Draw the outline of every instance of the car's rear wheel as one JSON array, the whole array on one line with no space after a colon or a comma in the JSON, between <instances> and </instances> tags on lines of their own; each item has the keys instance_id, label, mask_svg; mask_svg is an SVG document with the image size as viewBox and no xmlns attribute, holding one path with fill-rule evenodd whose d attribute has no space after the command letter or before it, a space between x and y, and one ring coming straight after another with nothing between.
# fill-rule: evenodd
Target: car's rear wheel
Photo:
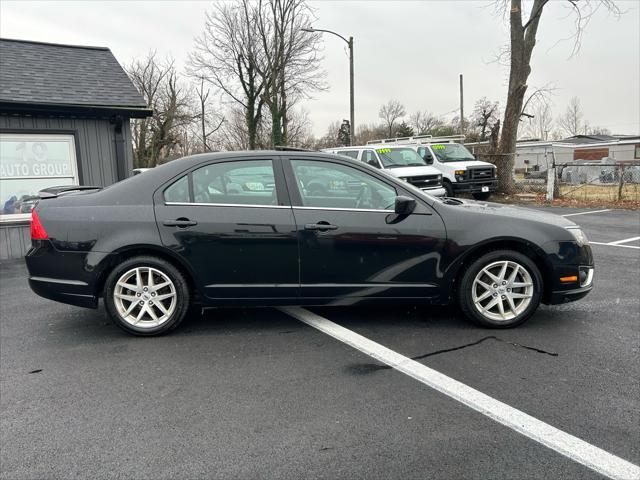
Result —
<instances>
[{"instance_id":1,"label":"car's rear wheel","mask_svg":"<svg viewBox=\"0 0 640 480\"><path fill-rule=\"evenodd\" d=\"M533 315L539 305L543 288L543 282L539 269L529 257L518 252L509 250L501 250L488 253L473 261L463 273L457 293L459 306L468 318L481 326L493 328L507 328L520 325Z\"/></svg>"},{"instance_id":2,"label":"car's rear wheel","mask_svg":"<svg viewBox=\"0 0 640 480\"><path fill-rule=\"evenodd\" d=\"M109 275L105 283L104 300L107 312L118 326L131 334L149 336L162 334L177 327L183 320L189 308L190 297L188 285L182 273L170 263L160 258L143 256L139 256L127 260L115 267Z\"/></svg>"}]
</instances>

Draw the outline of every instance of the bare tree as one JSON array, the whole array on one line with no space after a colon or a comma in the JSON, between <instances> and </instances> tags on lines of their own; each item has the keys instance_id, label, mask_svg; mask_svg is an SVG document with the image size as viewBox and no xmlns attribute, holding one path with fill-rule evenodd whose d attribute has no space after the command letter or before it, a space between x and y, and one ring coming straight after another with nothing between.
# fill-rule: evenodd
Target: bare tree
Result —
<instances>
[{"instance_id":1,"label":"bare tree","mask_svg":"<svg viewBox=\"0 0 640 480\"><path fill-rule=\"evenodd\" d=\"M537 139L548 140L553 126L553 119L551 107L547 102L536 102L531 111L532 118L528 118L528 123L525 132L528 137Z\"/></svg>"},{"instance_id":2,"label":"bare tree","mask_svg":"<svg viewBox=\"0 0 640 480\"><path fill-rule=\"evenodd\" d=\"M523 0L498 0L495 5L509 18L510 28L509 62L510 68L507 102L505 108L497 158L498 170L499 190L508 194L513 190L514 182L512 172L514 164L516 143L524 99L528 87L527 81L531 72L531 58L536 42L536 37L540 21L544 10L550 0L532 0L529 12L523 12ZM574 53L578 50L585 27L594 13L602 6L615 14L621 13L613 0L565 0L573 13L575 22L574 43Z\"/></svg>"},{"instance_id":3,"label":"bare tree","mask_svg":"<svg viewBox=\"0 0 640 480\"><path fill-rule=\"evenodd\" d=\"M357 128L357 139L360 144L365 144L369 141L378 140L389 136L387 126L380 124L359 124ZM338 123L338 128L340 126Z\"/></svg>"},{"instance_id":4,"label":"bare tree","mask_svg":"<svg viewBox=\"0 0 640 480\"><path fill-rule=\"evenodd\" d=\"M379 111L379 116L383 121L387 129L388 136L391 137L394 131L394 127L397 121L406 115L405 107L396 100L389 100L386 104L382 105Z\"/></svg>"},{"instance_id":5,"label":"bare tree","mask_svg":"<svg viewBox=\"0 0 640 480\"><path fill-rule=\"evenodd\" d=\"M153 110L153 114L150 118L139 119L132 122L132 134L134 146L134 166L139 167L152 167L172 157L173 151L180 145L182 139L182 129L189 125L195 119L190 107L191 100L187 89L183 87L176 71L173 59L169 58L163 61L158 60L155 52L150 52L145 59L134 61L126 70L133 83Z\"/></svg>"},{"instance_id":6,"label":"bare tree","mask_svg":"<svg viewBox=\"0 0 640 480\"><path fill-rule=\"evenodd\" d=\"M257 26L259 33L264 61L261 65L259 71L265 86L263 98L271 113L271 145L288 145L289 116L288 111L299 98L309 98L311 93L326 88L323 82L324 74L320 67L320 34L309 32L313 15L305 0L259 0L257 8Z\"/></svg>"},{"instance_id":7,"label":"bare tree","mask_svg":"<svg viewBox=\"0 0 640 480\"><path fill-rule=\"evenodd\" d=\"M409 123L415 130L416 134L420 135L431 134L434 129L443 125L444 121L428 111L417 111L409 116Z\"/></svg>"},{"instance_id":8,"label":"bare tree","mask_svg":"<svg viewBox=\"0 0 640 480\"><path fill-rule=\"evenodd\" d=\"M200 83L195 89L198 105L197 119L199 124L198 135L202 153L213 150L211 138L222 126L225 120L224 116L217 114L213 112L209 103L210 89L206 87L204 78L200 78Z\"/></svg>"},{"instance_id":9,"label":"bare tree","mask_svg":"<svg viewBox=\"0 0 640 480\"><path fill-rule=\"evenodd\" d=\"M585 124L583 120L584 115L583 114L579 98L573 96L570 100L565 112L558 120L558 125L567 136L574 136L580 134L585 133Z\"/></svg>"},{"instance_id":10,"label":"bare tree","mask_svg":"<svg viewBox=\"0 0 640 480\"><path fill-rule=\"evenodd\" d=\"M611 131L608 128L599 126L588 126L586 132L587 135L611 135Z\"/></svg>"},{"instance_id":11,"label":"bare tree","mask_svg":"<svg viewBox=\"0 0 640 480\"><path fill-rule=\"evenodd\" d=\"M207 13L203 32L195 41L194 50L189 56L189 73L198 78L203 78L218 88L235 103L241 107L248 133L247 148L255 150L258 125L262 117L262 110L264 103L265 80L260 74L264 61L258 27L258 13L256 7L247 0L234 3L215 3L212 10Z\"/></svg>"},{"instance_id":12,"label":"bare tree","mask_svg":"<svg viewBox=\"0 0 640 480\"><path fill-rule=\"evenodd\" d=\"M498 119L498 115L499 103L488 100L487 97L483 97L476 102L471 118L474 127L479 128L479 140L483 141L487 140L487 135L490 131L492 126Z\"/></svg>"}]
</instances>

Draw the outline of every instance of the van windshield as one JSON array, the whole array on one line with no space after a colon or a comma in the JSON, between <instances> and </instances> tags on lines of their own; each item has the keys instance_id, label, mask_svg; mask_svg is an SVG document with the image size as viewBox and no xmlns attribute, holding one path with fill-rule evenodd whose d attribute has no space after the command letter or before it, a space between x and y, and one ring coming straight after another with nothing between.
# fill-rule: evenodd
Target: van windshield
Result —
<instances>
[{"instance_id":1,"label":"van windshield","mask_svg":"<svg viewBox=\"0 0 640 480\"><path fill-rule=\"evenodd\" d=\"M428 164L411 148L397 148L381 147L376 149L384 168L395 168L411 166L424 166Z\"/></svg>"},{"instance_id":2,"label":"van windshield","mask_svg":"<svg viewBox=\"0 0 640 480\"><path fill-rule=\"evenodd\" d=\"M431 148L439 161L444 163L447 162L451 162L475 160L475 158L467 148L460 144L456 143L449 143L445 144L432 144Z\"/></svg>"}]
</instances>

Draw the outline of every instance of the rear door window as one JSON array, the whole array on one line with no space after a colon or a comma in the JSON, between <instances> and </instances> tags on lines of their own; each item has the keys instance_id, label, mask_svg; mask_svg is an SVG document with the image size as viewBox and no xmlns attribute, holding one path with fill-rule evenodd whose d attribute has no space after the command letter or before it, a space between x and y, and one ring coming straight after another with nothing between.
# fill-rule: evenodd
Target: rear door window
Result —
<instances>
[{"instance_id":1,"label":"rear door window","mask_svg":"<svg viewBox=\"0 0 640 480\"><path fill-rule=\"evenodd\" d=\"M278 202L273 165L271 160L254 160L248 161L222 162L208 165L193 171L192 175L194 202L199 203L249 205L277 205Z\"/></svg>"}]
</instances>

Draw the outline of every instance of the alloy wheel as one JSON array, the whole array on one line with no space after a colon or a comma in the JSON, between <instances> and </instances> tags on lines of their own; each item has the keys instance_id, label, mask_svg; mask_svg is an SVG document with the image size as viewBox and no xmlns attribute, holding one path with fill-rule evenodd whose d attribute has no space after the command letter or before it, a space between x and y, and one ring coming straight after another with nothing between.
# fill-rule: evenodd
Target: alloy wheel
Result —
<instances>
[{"instance_id":1,"label":"alloy wheel","mask_svg":"<svg viewBox=\"0 0 640 480\"><path fill-rule=\"evenodd\" d=\"M159 270L151 267L135 267L122 274L116 283L113 293L113 300L118 313L124 321L133 326L144 329L149 328L155 328L165 323L175 311L177 303L177 295L174 283L166 274Z\"/></svg>"},{"instance_id":2,"label":"alloy wheel","mask_svg":"<svg viewBox=\"0 0 640 480\"><path fill-rule=\"evenodd\" d=\"M525 267L516 262L509 260L491 262L477 274L472 285L472 299L475 307L481 315L488 319L499 322L512 320L524 312L531 303L534 292L534 285L531 275Z\"/></svg>"}]
</instances>

